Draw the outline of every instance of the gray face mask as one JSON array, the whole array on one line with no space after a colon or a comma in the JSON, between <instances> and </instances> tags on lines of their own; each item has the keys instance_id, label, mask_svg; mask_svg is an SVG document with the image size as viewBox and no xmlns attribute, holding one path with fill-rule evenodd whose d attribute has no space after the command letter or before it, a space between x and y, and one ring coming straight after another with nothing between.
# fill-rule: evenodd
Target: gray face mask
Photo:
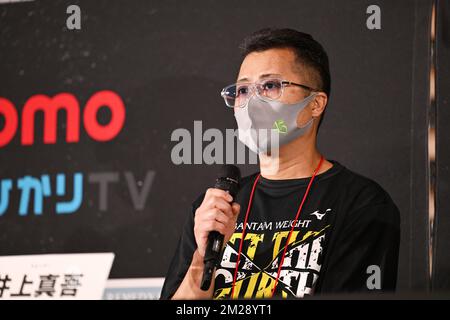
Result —
<instances>
[{"instance_id":1,"label":"gray face mask","mask_svg":"<svg viewBox=\"0 0 450 320\"><path fill-rule=\"evenodd\" d=\"M316 94L314 93L297 103L291 104L287 104L277 101L265 101L256 96L251 97L246 106L235 110L235 116L238 126L239 140L256 153L265 152L271 147L272 148L284 145L305 134L312 125L313 118L301 127L297 127L297 119L298 115L312 100ZM278 143L273 140L278 138Z\"/></svg>"}]
</instances>

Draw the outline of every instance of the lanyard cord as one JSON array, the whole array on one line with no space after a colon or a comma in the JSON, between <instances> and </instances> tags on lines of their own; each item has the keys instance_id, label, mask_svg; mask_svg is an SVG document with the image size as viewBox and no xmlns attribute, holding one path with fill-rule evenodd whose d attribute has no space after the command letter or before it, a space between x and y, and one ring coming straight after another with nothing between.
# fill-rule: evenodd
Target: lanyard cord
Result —
<instances>
[{"instance_id":1,"label":"lanyard cord","mask_svg":"<svg viewBox=\"0 0 450 320\"><path fill-rule=\"evenodd\" d=\"M248 218L253 198L257 183L258 182L260 178L260 174L258 174L253 185L245 217L244 222L243 230L242 232L242 236L239 247L236 265L234 274L233 279L231 294L231 298L233 299L234 295L235 282L236 282L237 275L240 258L242 250L242 246L244 241L244 236Z\"/></svg>"},{"instance_id":2,"label":"lanyard cord","mask_svg":"<svg viewBox=\"0 0 450 320\"><path fill-rule=\"evenodd\" d=\"M271 297L273 297L275 290L277 286L282 267L291 236L297 223L299 217L304 203L310 190L313 181L317 173L320 169L324 159L321 155L321 159L310 180L298 210L290 231L288 235L286 244L283 251L277 273L274 286L271 293L272 293ZM248 218L251 207L256 186L260 178L260 174L259 173L255 180L252 188L248 205L244 221L243 229L240 243L238 253L231 291L231 298L234 299L234 292L240 258L241 255Z\"/></svg>"}]
</instances>

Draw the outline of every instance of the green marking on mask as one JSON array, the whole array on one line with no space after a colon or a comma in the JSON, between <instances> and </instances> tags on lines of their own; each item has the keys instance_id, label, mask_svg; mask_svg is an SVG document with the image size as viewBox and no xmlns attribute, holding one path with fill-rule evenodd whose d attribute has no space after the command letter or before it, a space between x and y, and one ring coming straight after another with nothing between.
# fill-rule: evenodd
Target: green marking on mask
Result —
<instances>
[{"instance_id":1,"label":"green marking on mask","mask_svg":"<svg viewBox=\"0 0 450 320\"><path fill-rule=\"evenodd\" d=\"M276 120L273 125L273 129L277 130L280 133L287 134L288 129L284 121L285 120L278 119L280 120Z\"/></svg>"}]
</instances>

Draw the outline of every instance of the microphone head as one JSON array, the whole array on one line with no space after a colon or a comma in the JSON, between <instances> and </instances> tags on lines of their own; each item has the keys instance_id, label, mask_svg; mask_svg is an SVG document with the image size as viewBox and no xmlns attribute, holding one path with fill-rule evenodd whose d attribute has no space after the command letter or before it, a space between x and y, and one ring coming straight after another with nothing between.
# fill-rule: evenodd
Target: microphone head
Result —
<instances>
[{"instance_id":1,"label":"microphone head","mask_svg":"<svg viewBox=\"0 0 450 320\"><path fill-rule=\"evenodd\" d=\"M226 164L222 166L221 167L221 168L218 175L217 174L217 179L226 179L231 180L238 184L240 184L241 174L239 168L234 165Z\"/></svg>"}]
</instances>

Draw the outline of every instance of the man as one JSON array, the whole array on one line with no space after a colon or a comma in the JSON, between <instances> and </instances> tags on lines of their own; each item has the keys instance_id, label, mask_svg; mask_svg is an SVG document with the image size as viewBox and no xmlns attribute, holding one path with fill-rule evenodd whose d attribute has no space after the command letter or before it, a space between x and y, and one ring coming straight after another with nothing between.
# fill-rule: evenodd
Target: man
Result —
<instances>
[{"instance_id":1,"label":"man","mask_svg":"<svg viewBox=\"0 0 450 320\"><path fill-rule=\"evenodd\" d=\"M387 193L376 182L352 172L337 162L325 160L317 149L316 137L330 94L330 77L327 55L321 45L309 35L290 29L263 29L248 37L242 45L244 58L240 68L237 83L227 87L221 92L226 104L233 108L240 132L240 140L260 155L260 172L242 179L240 191L235 199L220 189L210 189L195 201L168 272L161 296L162 299L257 298L299 298L313 294L395 290L399 242L399 211ZM200 284L203 272L203 258L209 232L214 230L223 234L226 242L221 262L215 271L215 280L208 291L201 291ZM247 129L270 129L272 126L280 131L278 157L271 156L263 142Z\"/></svg>"}]
</instances>

